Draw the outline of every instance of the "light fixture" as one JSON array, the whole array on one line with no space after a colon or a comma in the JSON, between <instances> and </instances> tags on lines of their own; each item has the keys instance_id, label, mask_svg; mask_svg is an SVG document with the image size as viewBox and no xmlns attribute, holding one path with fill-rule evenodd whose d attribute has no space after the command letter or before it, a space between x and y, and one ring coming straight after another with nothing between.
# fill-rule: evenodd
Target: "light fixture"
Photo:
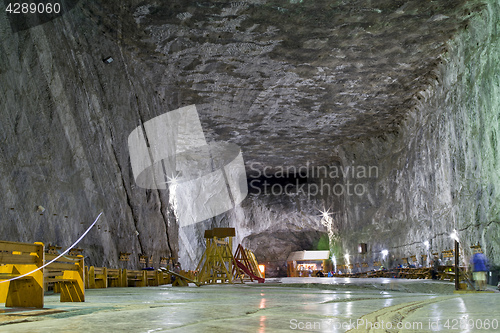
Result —
<instances>
[{"instance_id":1,"label":"light fixture","mask_svg":"<svg viewBox=\"0 0 500 333\"><path fill-rule=\"evenodd\" d=\"M388 254L388 250L385 249L381 251L381 253L384 259Z\"/></svg>"},{"instance_id":2,"label":"light fixture","mask_svg":"<svg viewBox=\"0 0 500 333\"><path fill-rule=\"evenodd\" d=\"M113 62L115 60L110 56L105 58L104 57L103 61L105 64L109 64Z\"/></svg>"},{"instance_id":3,"label":"light fixture","mask_svg":"<svg viewBox=\"0 0 500 333\"><path fill-rule=\"evenodd\" d=\"M429 240L428 242L427 240L423 242L424 245L428 250L430 246Z\"/></svg>"},{"instance_id":4,"label":"light fixture","mask_svg":"<svg viewBox=\"0 0 500 333\"><path fill-rule=\"evenodd\" d=\"M327 220L332 217L329 217L334 214L332 213L330 213L330 207L329 209L325 210L327 209L320 210L318 211L322 214L319 216L323 218L321 219Z\"/></svg>"},{"instance_id":5,"label":"light fixture","mask_svg":"<svg viewBox=\"0 0 500 333\"><path fill-rule=\"evenodd\" d=\"M454 239L455 241L459 242L459 239L457 231L454 229L452 233L450 234L450 238Z\"/></svg>"},{"instance_id":6,"label":"light fixture","mask_svg":"<svg viewBox=\"0 0 500 333\"><path fill-rule=\"evenodd\" d=\"M260 264L259 263L258 268L261 274L265 274L265 265Z\"/></svg>"}]
</instances>

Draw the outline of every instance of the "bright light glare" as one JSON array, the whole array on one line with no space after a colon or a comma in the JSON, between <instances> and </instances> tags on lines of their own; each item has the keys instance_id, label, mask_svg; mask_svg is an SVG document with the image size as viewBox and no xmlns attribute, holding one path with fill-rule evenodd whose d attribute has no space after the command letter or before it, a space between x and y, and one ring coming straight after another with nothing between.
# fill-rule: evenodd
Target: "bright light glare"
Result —
<instances>
[{"instance_id":1,"label":"bright light glare","mask_svg":"<svg viewBox=\"0 0 500 333\"><path fill-rule=\"evenodd\" d=\"M323 219L327 220L329 219L331 215L332 215L334 214L330 213L330 209L327 210L323 209L324 210L320 210L321 215L320 215Z\"/></svg>"},{"instance_id":2,"label":"bright light glare","mask_svg":"<svg viewBox=\"0 0 500 333\"><path fill-rule=\"evenodd\" d=\"M450 238L454 239L455 241L459 242L459 239L457 231L454 229L452 233L450 234Z\"/></svg>"},{"instance_id":3,"label":"bright light glare","mask_svg":"<svg viewBox=\"0 0 500 333\"><path fill-rule=\"evenodd\" d=\"M347 252L344 256L345 260L347 264L350 264L349 254Z\"/></svg>"},{"instance_id":4,"label":"bright light glare","mask_svg":"<svg viewBox=\"0 0 500 333\"><path fill-rule=\"evenodd\" d=\"M337 264L335 254L334 256L333 254L331 259L334 267L334 272L338 271L337 270Z\"/></svg>"}]
</instances>

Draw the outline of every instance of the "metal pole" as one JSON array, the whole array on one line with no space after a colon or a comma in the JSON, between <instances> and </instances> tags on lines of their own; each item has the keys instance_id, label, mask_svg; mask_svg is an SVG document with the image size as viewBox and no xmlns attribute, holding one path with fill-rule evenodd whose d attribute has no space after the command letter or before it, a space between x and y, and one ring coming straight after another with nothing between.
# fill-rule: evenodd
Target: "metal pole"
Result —
<instances>
[{"instance_id":1,"label":"metal pole","mask_svg":"<svg viewBox=\"0 0 500 333\"><path fill-rule=\"evenodd\" d=\"M460 284L459 265L459 243L456 239L455 242L455 284L455 290L459 290L460 288Z\"/></svg>"}]
</instances>

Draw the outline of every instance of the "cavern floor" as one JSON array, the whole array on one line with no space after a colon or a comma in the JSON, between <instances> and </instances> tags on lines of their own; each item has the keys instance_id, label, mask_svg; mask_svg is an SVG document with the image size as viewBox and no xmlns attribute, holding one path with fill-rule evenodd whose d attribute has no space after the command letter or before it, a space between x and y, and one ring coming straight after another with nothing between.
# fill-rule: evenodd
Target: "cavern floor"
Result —
<instances>
[{"instance_id":1,"label":"cavern floor","mask_svg":"<svg viewBox=\"0 0 500 333\"><path fill-rule=\"evenodd\" d=\"M477 331L471 325L483 325L483 330L488 325L490 332L498 331L500 312L500 294L496 292L453 294L453 284L449 282L393 279L282 278L284 279L271 279L263 285L255 284L173 288L169 286L138 288L115 288L86 290L86 303L60 303L58 294L45 296L45 306L44 310L28 311L1 308L0 321L0 331L5 332L224 332L282 332L302 330L324 332L369 332L366 328L393 325L391 332L429 332L433 331L454 332Z\"/></svg>"}]
</instances>

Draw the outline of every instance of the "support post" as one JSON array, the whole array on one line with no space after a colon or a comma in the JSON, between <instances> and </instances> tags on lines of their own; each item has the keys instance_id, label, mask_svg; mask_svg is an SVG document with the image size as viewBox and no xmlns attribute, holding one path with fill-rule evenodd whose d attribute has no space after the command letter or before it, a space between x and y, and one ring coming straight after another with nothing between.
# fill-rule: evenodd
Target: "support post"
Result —
<instances>
[{"instance_id":1,"label":"support post","mask_svg":"<svg viewBox=\"0 0 500 333\"><path fill-rule=\"evenodd\" d=\"M455 290L459 290L460 288L459 261L459 243L456 239L455 242L455 268L454 266L455 274Z\"/></svg>"}]
</instances>

